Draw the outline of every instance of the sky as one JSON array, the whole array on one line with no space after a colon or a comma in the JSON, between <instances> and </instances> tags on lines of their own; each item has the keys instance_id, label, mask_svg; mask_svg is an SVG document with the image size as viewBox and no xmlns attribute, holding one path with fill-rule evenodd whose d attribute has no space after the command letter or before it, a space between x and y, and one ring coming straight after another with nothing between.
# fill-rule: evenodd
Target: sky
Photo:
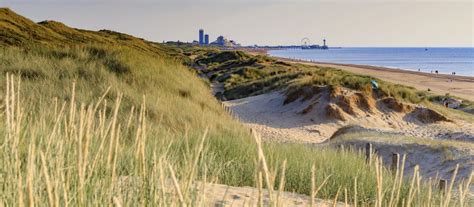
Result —
<instances>
[{"instance_id":1,"label":"sky","mask_svg":"<svg viewBox=\"0 0 474 207\"><path fill-rule=\"evenodd\" d=\"M174 40L191 41L198 39L198 30L202 27L210 36L211 41L221 35L245 45L298 45L305 36L314 44L321 44L325 37L329 46L384 47L474 47L474 4L472 0L0 0L0 7L9 7L19 14L38 22L44 20L54 20L62 22L72 27L91 30L108 29L133 35L157 42Z\"/></svg>"}]
</instances>

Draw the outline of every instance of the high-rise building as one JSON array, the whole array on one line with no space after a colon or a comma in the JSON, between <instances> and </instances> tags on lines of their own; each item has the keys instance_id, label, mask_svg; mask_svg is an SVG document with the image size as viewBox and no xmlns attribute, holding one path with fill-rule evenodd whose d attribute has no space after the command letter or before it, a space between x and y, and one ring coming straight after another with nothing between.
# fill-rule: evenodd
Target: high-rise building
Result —
<instances>
[{"instance_id":1,"label":"high-rise building","mask_svg":"<svg viewBox=\"0 0 474 207\"><path fill-rule=\"evenodd\" d=\"M204 31L205 30L201 29L199 31L199 44L202 45L204 44Z\"/></svg>"},{"instance_id":2,"label":"high-rise building","mask_svg":"<svg viewBox=\"0 0 474 207\"><path fill-rule=\"evenodd\" d=\"M209 45L209 35L207 34L205 34L204 39L204 43L205 45Z\"/></svg>"}]
</instances>

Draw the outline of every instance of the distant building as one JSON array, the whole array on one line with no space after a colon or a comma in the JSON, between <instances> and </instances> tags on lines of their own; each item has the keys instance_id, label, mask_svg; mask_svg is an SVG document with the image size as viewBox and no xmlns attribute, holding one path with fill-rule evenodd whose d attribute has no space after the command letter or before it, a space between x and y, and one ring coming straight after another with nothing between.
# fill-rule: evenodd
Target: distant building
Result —
<instances>
[{"instance_id":1,"label":"distant building","mask_svg":"<svg viewBox=\"0 0 474 207\"><path fill-rule=\"evenodd\" d=\"M328 49L328 46L326 44L326 39L323 39L323 45L321 49Z\"/></svg>"},{"instance_id":2,"label":"distant building","mask_svg":"<svg viewBox=\"0 0 474 207\"><path fill-rule=\"evenodd\" d=\"M207 34L205 34L204 39L204 43L205 45L209 45L209 35Z\"/></svg>"},{"instance_id":3,"label":"distant building","mask_svg":"<svg viewBox=\"0 0 474 207\"><path fill-rule=\"evenodd\" d=\"M223 47L237 47L241 45L237 43L233 40L228 40L223 36L219 36L215 41L210 44L213 45Z\"/></svg>"},{"instance_id":4,"label":"distant building","mask_svg":"<svg viewBox=\"0 0 474 207\"><path fill-rule=\"evenodd\" d=\"M226 41L228 41L222 36L218 36L220 37L216 37L218 38L213 42L211 44L219 46L225 46Z\"/></svg>"},{"instance_id":5,"label":"distant building","mask_svg":"<svg viewBox=\"0 0 474 207\"><path fill-rule=\"evenodd\" d=\"M199 31L199 44L202 45L204 44L204 31L205 30L201 29Z\"/></svg>"},{"instance_id":6,"label":"distant building","mask_svg":"<svg viewBox=\"0 0 474 207\"><path fill-rule=\"evenodd\" d=\"M326 44L326 39L323 39L323 44L322 46L315 44L310 44L309 39L307 38L303 38L302 42L301 49L328 49L328 46Z\"/></svg>"}]
</instances>

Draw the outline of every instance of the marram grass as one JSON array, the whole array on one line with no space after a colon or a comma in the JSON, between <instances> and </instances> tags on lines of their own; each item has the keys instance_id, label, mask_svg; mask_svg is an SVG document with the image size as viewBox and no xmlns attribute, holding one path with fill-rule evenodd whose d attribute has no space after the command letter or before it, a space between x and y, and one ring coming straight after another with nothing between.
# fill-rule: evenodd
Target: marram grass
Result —
<instances>
[{"instance_id":1,"label":"marram grass","mask_svg":"<svg viewBox=\"0 0 474 207\"><path fill-rule=\"evenodd\" d=\"M462 193L453 195L450 199L440 197L437 190L427 183L415 180L414 184L407 178L396 177L386 169L375 164L367 165L362 154L354 151L339 152L329 148L319 148L294 144L257 143L248 130L228 115L211 95L205 83L178 62L128 48L87 46L61 49L40 49L28 51L12 48L2 48L0 57L2 102L0 149L0 202L5 205L48 204L54 206L96 205L113 204L119 206L140 205L202 205L202 195L196 194L201 182L215 182L236 186L251 186L296 192L320 198L364 205L405 206L410 202L413 207L424 204L429 200L434 206L449 200L448 205L458 205L466 200ZM278 192L272 195L273 204L278 204ZM392 189L396 189L398 197L391 196Z\"/></svg>"},{"instance_id":2,"label":"marram grass","mask_svg":"<svg viewBox=\"0 0 474 207\"><path fill-rule=\"evenodd\" d=\"M457 193L450 194L456 186L450 186L447 193L441 194L416 175L411 179L391 174L376 158L368 166L361 153L352 150L339 152L329 148L318 148L307 146L263 143L224 111L211 94L205 82L182 63L194 64L184 53L208 53L199 49L177 49L139 39L128 35L110 31L93 32L69 28L61 23L48 21L37 24L7 9L0 9L0 102L0 206L102 206L106 205L123 206L205 206L203 194L198 191L204 189L203 183L216 182L236 186L251 186L270 189L270 205L279 206L279 192L285 190L306 194L312 198L320 198L361 206L458 206L464 204L469 182L459 185ZM289 65L275 62L270 71L276 77L260 79L266 75L254 68L236 71L244 75L228 80L232 87L250 79L235 95L255 86L265 89L256 93L272 90L300 74L283 75L278 73Z\"/></svg>"},{"instance_id":3,"label":"marram grass","mask_svg":"<svg viewBox=\"0 0 474 207\"><path fill-rule=\"evenodd\" d=\"M144 103L134 112L130 111L127 122L118 119L122 100L122 94L118 94L115 101L111 101L109 114L106 102L107 91L93 104L79 104L76 100L74 82L71 91L71 101L59 103L54 99L51 106L33 116L28 112L28 105L24 105L20 92L21 80L7 75L4 99L4 128L1 144L2 151L1 184L2 203L6 205L19 205L47 204L51 206L84 205L97 205L112 204L117 206L140 205L182 206L187 205L203 206L204 195L196 194L205 182L225 182L216 171L220 171L225 174L238 172L226 172L226 165L241 161L239 156L217 167L215 154L211 151L213 143L208 136L208 130L191 141L189 137L178 137L169 133L149 130L153 128L146 118L147 109ZM325 149L318 152L312 151L315 157L333 156L310 161L331 161L322 165L315 162L300 162L294 163L292 155L297 156L296 150L300 150L297 145L279 149L277 145L267 148L255 134L255 143L252 150L257 156L251 159L256 165L250 165L255 179L256 188L269 188L270 205L275 206L279 203L279 193L295 183L295 170L309 174L308 179L298 184L309 191L310 198L321 197L338 200L347 204L368 206L448 206L465 204L470 180L461 183L455 200L452 191L454 186L451 182L445 194L440 194L429 185L422 181L418 171L409 179L403 178L403 161L393 177L387 175L380 159L376 158L370 164L360 163L359 169L370 168L366 173L375 173L375 177L366 174L352 175L345 180L340 178L343 173L333 170L343 163L346 156L361 156L357 152L349 151L336 152ZM367 196L368 182L374 187L373 195ZM337 188L336 194L323 193ZM276 163L279 157L284 159L280 164ZM356 170L350 165L345 168ZM299 166L309 164L310 168ZM291 154L285 154L285 150L289 150ZM337 180L329 179L336 176ZM350 186L345 184L354 183Z\"/></svg>"}]
</instances>

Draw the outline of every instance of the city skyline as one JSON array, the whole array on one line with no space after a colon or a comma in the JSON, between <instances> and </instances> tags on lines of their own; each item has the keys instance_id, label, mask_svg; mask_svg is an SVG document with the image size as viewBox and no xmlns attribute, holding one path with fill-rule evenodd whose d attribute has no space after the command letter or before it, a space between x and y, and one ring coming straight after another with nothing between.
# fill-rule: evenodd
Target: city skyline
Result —
<instances>
[{"instance_id":1,"label":"city skyline","mask_svg":"<svg viewBox=\"0 0 474 207\"><path fill-rule=\"evenodd\" d=\"M421 0L415 1L395 0L376 2L372 0L367 0L355 3L348 0L326 1L312 1L298 0L294 1L280 0L235 1L227 0L223 1L207 0L198 2L183 0L173 1L165 0L157 1L139 0L134 2L103 0L96 1L84 0L73 1L43 0L30 1L26 0L5 0L0 3L0 7L8 7L36 22L53 19L77 28L94 30L109 29L133 35L157 42L166 41L182 41L191 42L196 39L196 30L204 28L212 40L221 35L235 40L245 45L299 45L302 38L307 37L315 43L326 38L331 46L406 47L472 47L474 42L473 5L472 1L456 0L452 2Z\"/></svg>"}]
</instances>

